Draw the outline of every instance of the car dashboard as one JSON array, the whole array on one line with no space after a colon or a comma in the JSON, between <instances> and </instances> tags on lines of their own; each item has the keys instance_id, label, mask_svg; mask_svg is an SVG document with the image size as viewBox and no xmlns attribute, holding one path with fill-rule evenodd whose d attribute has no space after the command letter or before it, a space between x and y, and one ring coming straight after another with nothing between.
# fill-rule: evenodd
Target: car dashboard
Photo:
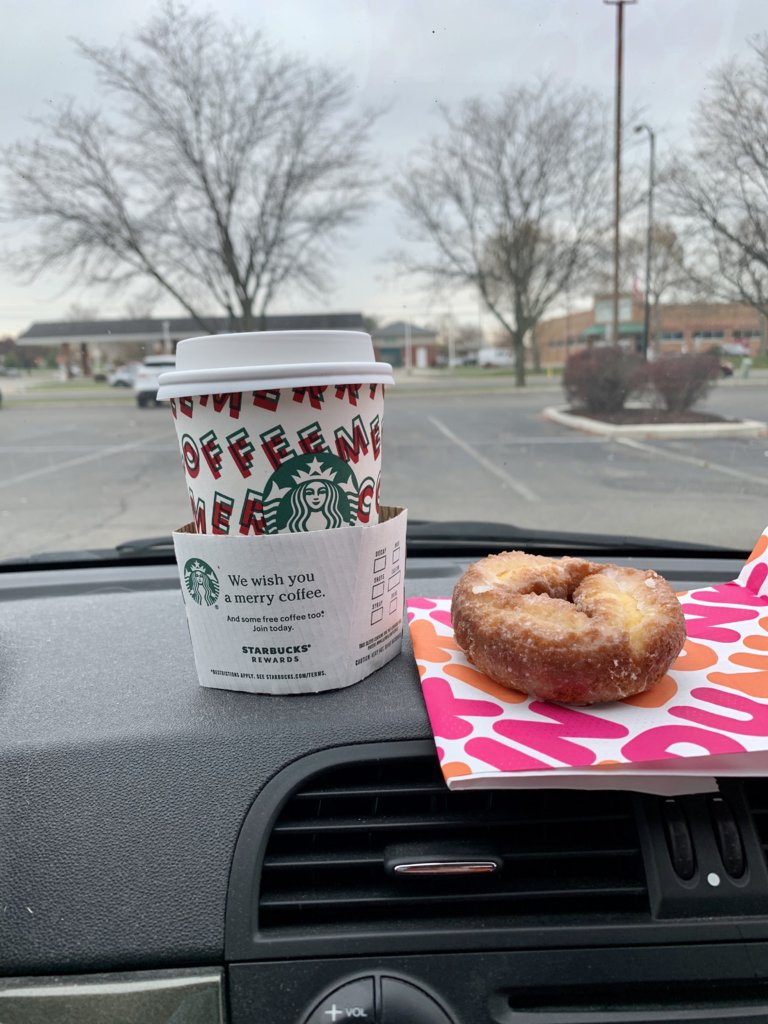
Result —
<instances>
[{"instance_id":1,"label":"car dashboard","mask_svg":"<svg viewBox=\"0 0 768 1024\"><path fill-rule=\"evenodd\" d=\"M402 654L359 685L312 696L273 697L199 687L174 564L14 570L0 575L0 1022L120 1022L150 1024L334 1024L356 1020L377 1024L601 1024L608 1022L768 1021L768 787L762 779L729 779L713 794L669 798L621 791L501 790L449 792L441 779L407 630ZM731 580L741 568L737 559L664 553L625 560L663 573L677 590ZM406 596L447 597L468 559L439 554L408 558ZM402 864L441 864L447 859L498 865L494 872L397 871Z\"/></svg>"}]
</instances>

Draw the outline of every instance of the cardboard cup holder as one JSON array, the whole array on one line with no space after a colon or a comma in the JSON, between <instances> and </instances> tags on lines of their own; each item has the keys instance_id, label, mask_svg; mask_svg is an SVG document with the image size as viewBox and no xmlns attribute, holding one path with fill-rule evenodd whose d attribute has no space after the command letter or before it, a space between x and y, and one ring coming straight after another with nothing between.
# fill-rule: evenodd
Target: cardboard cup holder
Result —
<instances>
[{"instance_id":1,"label":"cardboard cup holder","mask_svg":"<svg viewBox=\"0 0 768 1024\"><path fill-rule=\"evenodd\" d=\"M400 653L402 643L407 512L403 507L382 506L378 525L255 536L197 534L192 522L173 532L173 539L196 667L201 686L281 695L314 693L346 687L365 678Z\"/></svg>"}]
</instances>

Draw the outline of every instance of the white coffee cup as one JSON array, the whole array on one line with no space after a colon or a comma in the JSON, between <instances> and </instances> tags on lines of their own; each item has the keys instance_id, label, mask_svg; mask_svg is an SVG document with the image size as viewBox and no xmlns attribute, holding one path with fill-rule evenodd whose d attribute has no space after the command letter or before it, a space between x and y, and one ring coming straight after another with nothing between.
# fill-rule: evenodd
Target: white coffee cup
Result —
<instances>
[{"instance_id":1,"label":"white coffee cup","mask_svg":"<svg viewBox=\"0 0 768 1024\"><path fill-rule=\"evenodd\" d=\"M177 346L175 370L160 374L158 399L170 401L185 470L197 532L243 536L308 531L378 523L384 385L394 383L390 364L376 362L370 335L351 331L287 331L215 335L183 340Z\"/></svg>"}]
</instances>

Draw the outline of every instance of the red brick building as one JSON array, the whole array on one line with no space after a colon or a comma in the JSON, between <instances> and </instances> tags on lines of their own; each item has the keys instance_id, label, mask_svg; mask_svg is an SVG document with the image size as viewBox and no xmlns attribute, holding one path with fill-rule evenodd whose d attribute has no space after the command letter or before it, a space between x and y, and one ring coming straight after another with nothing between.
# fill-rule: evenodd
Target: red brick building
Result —
<instances>
[{"instance_id":1,"label":"red brick building","mask_svg":"<svg viewBox=\"0 0 768 1024\"><path fill-rule=\"evenodd\" d=\"M765 320L753 307L738 303L691 303L687 304L662 304L653 316L651 335L654 349L660 354L701 351L718 346L727 354L742 354L754 356L761 352L765 354L767 341ZM607 325L611 316L611 300L604 296L597 296L592 309L553 318L542 322L537 326L536 335L542 366L556 367L564 365L568 355L587 346L606 342ZM638 348L642 342L644 308L642 303L629 296L622 296L619 308L619 337L623 347Z\"/></svg>"}]
</instances>

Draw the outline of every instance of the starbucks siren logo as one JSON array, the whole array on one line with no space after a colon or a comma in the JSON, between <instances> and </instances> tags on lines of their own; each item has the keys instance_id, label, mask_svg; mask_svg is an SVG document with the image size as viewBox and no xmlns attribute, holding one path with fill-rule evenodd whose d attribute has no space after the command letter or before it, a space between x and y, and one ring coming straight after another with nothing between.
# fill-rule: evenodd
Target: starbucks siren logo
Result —
<instances>
[{"instance_id":1,"label":"starbucks siren logo","mask_svg":"<svg viewBox=\"0 0 768 1024\"><path fill-rule=\"evenodd\" d=\"M204 561L197 558L187 560L184 569L184 580L187 591L191 597L197 604L210 606L214 604L218 598L220 591L220 587L217 575L211 567Z\"/></svg>"},{"instance_id":2,"label":"starbucks siren logo","mask_svg":"<svg viewBox=\"0 0 768 1024\"><path fill-rule=\"evenodd\" d=\"M357 520L359 486L351 465L330 452L318 452L289 459L269 478L264 493L264 509L267 533L286 532L302 532L354 525Z\"/></svg>"}]
</instances>

